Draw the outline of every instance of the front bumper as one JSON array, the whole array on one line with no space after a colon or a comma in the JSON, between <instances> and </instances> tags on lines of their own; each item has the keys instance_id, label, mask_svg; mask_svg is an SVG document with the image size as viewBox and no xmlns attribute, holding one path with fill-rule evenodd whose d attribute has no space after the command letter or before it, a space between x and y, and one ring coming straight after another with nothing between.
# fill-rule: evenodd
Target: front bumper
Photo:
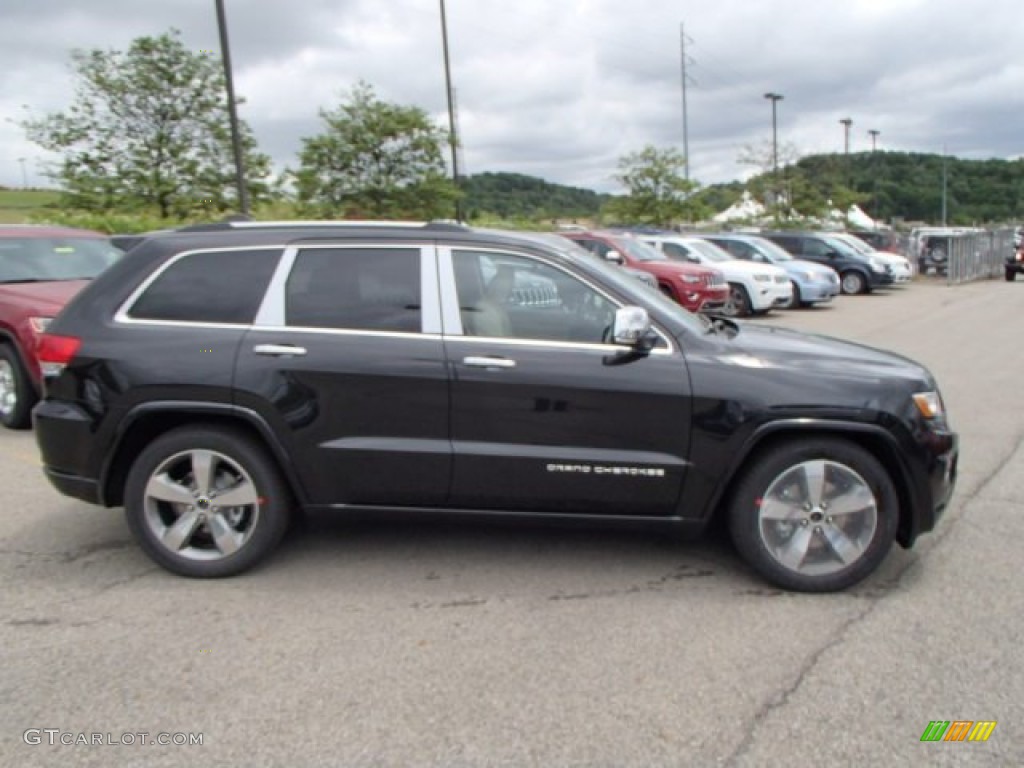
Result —
<instances>
[{"instance_id":1,"label":"front bumper","mask_svg":"<svg viewBox=\"0 0 1024 768\"><path fill-rule=\"evenodd\" d=\"M948 507L954 491L957 479L959 451L959 439L957 433L942 431L928 433L918 438L923 441L926 460L917 479L913 514L902 519L898 537L899 544L908 549L919 534L932 531Z\"/></svg>"},{"instance_id":2,"label":"front bumper","mask_svg":"<svg viewBox=\"0 0 1024 768\"><path fill-rule=\"evenodd\" d=\"M756 311L762 311L777 307L784 307L790 304L793 294L792 285L788 280L784 283L756 283L757 291L751 297L752 308Z\"/></svg>"}]
</instances>

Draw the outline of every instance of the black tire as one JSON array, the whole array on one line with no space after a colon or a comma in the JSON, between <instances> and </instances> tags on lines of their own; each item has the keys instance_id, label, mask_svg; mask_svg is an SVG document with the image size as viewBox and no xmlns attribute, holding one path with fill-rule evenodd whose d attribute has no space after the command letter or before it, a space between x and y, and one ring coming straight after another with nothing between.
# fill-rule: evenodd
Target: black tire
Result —
<instances>
[{"instance_id":1,"label":"black tire","mask_svg":"<svg viewBox=\"0 0 1024 768\"><path fill-rule=\"evenodd\" d=\"M787 308L802 308L806 306L802 299L800 288L796 282L791 281L792 289L792 297L789 304L788 303Z\"/></svg>"},{"instance_id":2,"label":"black tire","mask_svg":"<svg viewBox=\"0 0 1024 768\"><path fill-rule=\"evenodd\" d=\"M873 455L853 443L833 438L810 438L777 443L754 456L741 477L732 496L728 511L730 535L741 557L766 580L785 589L807 592L830 592L846 589L871 574L887 556L895 538L899 517L898 498L891 478ZM813 467L821 467L820 502L808 511L799 497L813 482L808 479ZM845 565L838 555L839 549L829 543L835 538L842 546L855 546L858 555ZM869 491L874 506L866 505L861 512L838 513L839 505L864 503ZM780 561L779 556L798 554L803 543L803 553L795 569ZM762 520L763 514L774 515L779 509L805 516ZM800 568L816 566L824 572L802 572ZM824 563L806 563L811 553ZM802 492L794 479L805 478ZM769 539L779 540L775 549ZM772 508L765 505L774 499Z\"/></svg>"},{"instance_id":3,"label":"black tire","mask_svg":"<svg viewBox=\"0 0 1024 768\"><path fill-rule=\"evenodd\" d=\"M0 423L10 429L26 429L31 426L31 410L39 399L29 376L16 350L8 344L0 344L0 396L3 400L0 404Z\"/></svg>"},{"instance_id":4,"label":"black tire","mask_svg":"<svg viewBox=\"0 0 1024 768\"><path fill-rule=\"evenodd\" d=\"M721 313L729 317L747 317L753 314L750 298L748 293L744 286L737 284L729 283L729 299Z\"/></svg>"},{"instance_id":5,"label":"black tire","mask_svg":"<svg viewBox=\"0 0 1024 768\"><path fill-rule=\"evenodd\" d=\"M868 289L868 283L865 277L859 272L855 270L848 270L840 274L841 288L842 294L853 295L866 293Z\"/></svg>"},{"instance_id":6,"label":"black tire","mask_svg":"<svg viewBox=\"0 0 1024 768\"><path fill-rule=\"evenodd\" d=\"M1005 280L1009 282L1015 281L1016 276L1017 272L1015 270L1005 269Z\"/></svg>"},{"instance_id":7,"label":"black tire","mask_svg":"<svg viewBox=\"0 0 1024 768\"><path fill-rule=\"evenodd\" d=\"M262 446L237 429L189 426L177 429L160 436L144 449L129 470L125 491L125 511L129 528L143 550L159 565L179 575L196 578L216 578L236 575L254 566L273 551L287 529L292 501L290 492L274 461ZM195 506L158 500L148 494L147 487L151 478L160 476L168 479L176 492L199 485L195 482L196 452L214 455L210 496L196 496ZM187 514L197 516L200 520L177 548L164 543L156 529L165 524L164 539L171 533L173 523L183 521ZM236 493L242 486L254 501L221 511L215 506L217 494ZM236 550L224 554L214 534L214 528L230 537ZM192 467L192 474L181 474Z\"/></svg>"}]
</instances>

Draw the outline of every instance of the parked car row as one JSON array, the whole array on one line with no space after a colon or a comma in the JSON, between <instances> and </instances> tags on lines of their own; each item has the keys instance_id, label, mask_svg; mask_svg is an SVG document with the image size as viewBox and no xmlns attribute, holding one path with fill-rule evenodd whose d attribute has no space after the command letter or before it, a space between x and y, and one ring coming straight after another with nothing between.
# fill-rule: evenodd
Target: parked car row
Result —
<instances>
[{"instance_id":1,"label":"parked car row","mask_svg":"<svg viewBox=\"0 0 1024 768\"><path fill-rule=\"evenodd\" d=\"M913 274L909 261L898 254L880 251L853 234L814 232L705 233L686 234L646 230L608 232L571 230L558 233L602 258L654 275L661 291L691 311L737 317L764 313L776 308L801 307L832 301L839 293L856 294L909 282Z\"/></svg>"}]
</instances>

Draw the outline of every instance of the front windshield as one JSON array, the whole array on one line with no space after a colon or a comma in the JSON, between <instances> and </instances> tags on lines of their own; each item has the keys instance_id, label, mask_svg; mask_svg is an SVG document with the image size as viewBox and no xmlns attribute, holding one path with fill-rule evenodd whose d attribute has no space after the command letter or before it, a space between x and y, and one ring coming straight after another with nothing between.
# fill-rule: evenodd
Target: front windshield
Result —
<instances>
[{"instance_id":1,"label":"front windshield","mask_svg":"<svg viewBox=\"0 0 1024 768\"><path fill-rule=\"evenodd\" d=\"M92 279L123 255L103 238L52 237L0 237L0 283L59 281L81 279Z\"/></svg>"},{"instance_id":2,"label":"front windshield","mask_svg":"<svg viewBox=\"0 0 1024 768\"><path fill-rule=\"evenodd\" d=\"M718 262L733 261L734 257L722 248L711 242L694 238L686 240L686 246L697 251L709 261Z\"/></svg>"},{"instance_id":3,"label":"front windshield","mask_svg":"<svg viewBox=\"0 0 1024 768\"><path fill-rule=\"evenodd\" d=\"M768 239L759 237L752 237L748 243L774 263L794 260L793 256L782 247Z\"/></svg>"},{"instance_id":4,"label":"front windshield","mask_svg":"<svg viewBox=\"0 0 1024 768\"><path fill-rule=\"evenodd\" d=\"M633 238L616 238L612 241L616 248L623 250L629 257L635 260L644 262L655 261L665 261L669 259L654 247Z\"/></svg>"},{"instance_id":5,"label":"front windshield","mask_svg":"<svg viewBox=\"0 0 1024 768\"><path fill-rule=\"evenodd\" d=\"M836 251L842 255L852 256L860 260L864 260L864 255L851 245L836 237L832 236L823 236L823 240Z\"/></svg>"},{"instance_id":6,"label":"front windshield","mask_svg":"<svg viewBox=\"0 0 1024 768\"><path fill-rule=\"evenodd\" d=\"M870 245L853 235L842 235L840 236L834 236L838 239L858 251L865 254L873 254L874 250Z\"/></svg>"}]
</instances>

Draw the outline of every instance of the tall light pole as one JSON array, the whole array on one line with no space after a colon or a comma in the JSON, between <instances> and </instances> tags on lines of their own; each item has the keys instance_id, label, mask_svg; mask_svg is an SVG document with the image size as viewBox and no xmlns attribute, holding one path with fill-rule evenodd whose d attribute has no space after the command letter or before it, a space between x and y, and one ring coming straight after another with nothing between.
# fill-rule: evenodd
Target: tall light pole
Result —
<instances>
[{"instance_id":1,"label":"tall light pole","mask_svg":"<svg viewBox=\"0 0 1024 768\"><path fill-rule=\"evenodd\" d=\"M452 178L457 192L460 188L457 150L458 142L450 64L448 37L446 15L445 0L440 0L440 14L442 33L443 53L446 87L447 106L449 121L452 170ZM461 200L456 197L455 208L455 216L457 222L462 220Z\"/></svg>"},{"instance_id":2,"label":"tall light pole","mask_svg":"<svg viewBox=\"0 0 1024 768\"><path fill-rule=\"evenodd\" d=\"M839 123L844 126L844 154L848 155L850 147L850 129L853 122L851 118L847 117L839 120Z\"/></svg>"},{"instance_id":3,"label":"tall light pole","mask_svg":"<svg viewBox=\"0 0 1024 768\"><path fill-rule=\"evenodd\" d=\"M779 209L778 200L779 195L778 172L778 146L777 123L777 102L784 98L781 94L773 92L764 93L764 98L770 99L772 107L772 160L773 166L774 198L773 202L775 209L775 217L777 222Z\"/></svg>"},{"instance_id":4,"label":"tall light pole","mask_svg":"<svg viewBox=\"0 0 1024 768\"><path fill-rule=\"evenodd\" d=\"M873 209L872 216L874 223L874 228L878 227L878 181L877 160L874 156L877 148L877 138L880 134L880 131L876 129L870 129L868 132L871 137L872 147L873 167Z\"/></svg>"},{"instance_id":5,"label":"tall light pole","mask_svg":"<svg viewBox=\"0 0 1024 768\"><path fill-rule=\"evenodd\" d=\"M236 183L238 188L239 208L241 214L248 216L249 212L249 203L248 192L245 180L245 172L237 114L226 19L223 0L215 0L220 40L221 55L225 74L226 94L227 98L232 145L236 172Z\"/></svg>"}]
</instances>

